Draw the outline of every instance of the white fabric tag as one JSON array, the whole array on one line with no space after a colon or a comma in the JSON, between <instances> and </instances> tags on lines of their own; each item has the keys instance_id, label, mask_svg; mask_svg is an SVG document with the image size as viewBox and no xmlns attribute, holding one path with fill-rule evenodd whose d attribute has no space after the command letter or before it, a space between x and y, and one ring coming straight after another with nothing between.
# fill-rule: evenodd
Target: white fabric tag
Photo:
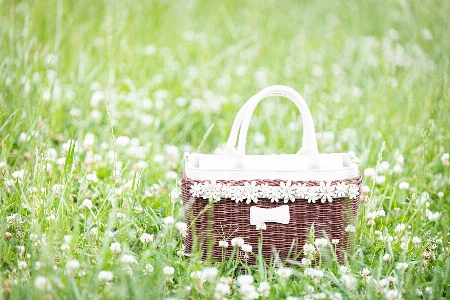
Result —
<instances>
[{"instance_id":1,"label":"white fabric tag","mask_svg":"<svg viewBox=\"0 0 450 300\"><path fill-rule=\"evenodd\" d=\"M284 224L288 224L290 220L289 207L288 205L283 205L273 208L265 208L253 206L250 209L250 224L255 225L259 223L272 222Z\"/></svg>"}]
</instances>

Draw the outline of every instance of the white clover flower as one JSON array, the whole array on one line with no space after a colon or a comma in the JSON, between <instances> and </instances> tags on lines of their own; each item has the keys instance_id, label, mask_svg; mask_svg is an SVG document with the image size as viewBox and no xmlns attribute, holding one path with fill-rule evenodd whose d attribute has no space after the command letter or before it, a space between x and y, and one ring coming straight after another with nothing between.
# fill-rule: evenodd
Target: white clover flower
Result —
<instances>
[{"instance_id":1,"label":"white clover flower","mask_svg":"<svg viewBox=\"0 0 450 300\"><path fill-rule=\"evenodd\" d=\"M397 174L400 174L401 173L403 169L402 165L398 164L395 164L393 168L393 172Z\"/></svg>"},{"instance_id":2,"label":"white clover flower","mask_svg":"<svg viewBox=\"0 0 450 300\"><path fill-rule=\"evenodd\" d=\"M246 285L242 285L239 290L242 296L242 299L245 300L253 300L259 298L259 295L254 286L250 284Z\"/></svg>"},{"instance_id":3,"label":"white clover flower","mask_svg":"<svg viewBox=\"0 0 450 300\"><path fill-rule=\"evenodd\" d=\"M325 247L329 244L328 243L327 239L323 238L316 238L314 242L315 246L319 249L323 247Z\"/></svg>"},{"instance_id":4,"label":"white clover flower","mask_svg":"<svg viewBox=\"0 0 450 300\"><path fill-rule=\"evenodd\" d=\"M375 169L371 168L368 168L364 170L364 176L370 178L375 179L376 175L377 175Z\"/></svg>"},{"instance_id":5,"label":"white clover flower","mask_svg":"<svg viewBox=\"0 0 450 300\"><path fill-rule=\"evenodd\" d=\"M410 186L408 182L401 182L399 185L399 189L404 190L408 190Z\"/></svg>"},{"instance_id":6,"label":"white clover flower","mask_svg":"<svg viewBox=\"0 0 450 300\"><path fill-rule=\"evenodd\" d=\"M339 244L340 240L338 239L332 239L331 242L333 245Z\"/></svg>"},{"instance_id":7,"label":"white clover flower","mask_svg":"<svg viewBox=\"0 0 450 300\"><path fill-rule=\"evenodd\" d=\"M382 258L384 260L382 261L389 262L391 258L392 257L388 254L384 254Z\"/></svg>"},{"instance_id":8,"label":"white clover flower","mask_svg":"<svg viewBox=\"0 0 450 300\"><path fill-rule=\"evenodd\" d=\"M315 278L318 279L323 277L324 276L324 272L321 270L320 270L313 268L308 268L304 270L304 273L307 277L308 276L313 279Z\"/></svg>"},{"instance_id":9,"label":"white clover flower","mask_svg":"<svg viewBox=\"0 0 450 300\"><path fill-rule=\"evenodd\" d=\"M226 297L230 292L230 287L228 283L220 282L216 285L214 295L215 299L219 300L223 300L227 299Z\"/></svg>"},{"instance_id":10,"label":"white clover flower","mask_svg":"<svg viewBox=\"0 0 450 300\"><path fill-rule=\"evenodd\" d=\"M246 253L251 253L252 251L252 246L249 244L244 244L241 246L241 250Z\"/></svg>"},{"instance_id":11,"label":"white clover flower","mask_svg":"<svg viewBox=\"0 0 450 300\"><path fill-rule=\"evenodd\" d=\"M136 258L132 255L127 254L123 254L121 258L121 263L128 264L137 264L137 262Z\"/></svg>"},{"instance_id":12,"label":"white clover flower","mask_svg":"<svg viewBox=\"0 0 450 300\"><path fill-rule=\"evenodd\" d=\"M386 215L384 210L379 210L375 212L378 218L379 217L385 217Z\"/></svg>"},{"instance_id":13,"label":"white clover flower","mask_svg":"<svg viewBox=\"0 0 450 300\"><path fill-rule=\"evenodd\" d=\"M18 268L21 270L25 269L26 267L27 269L27 263L24 261L19 260L18 263Z\"/></svg>"},{"instance_id":14,"label":"white clover flower","mask_svg":"<svg viewBox=\"0 0 450 300\"><path fill-rule=\"evenodd\" d=\"M260 295L262 297L269 297L270 293L270 286L268 282L264 281L260 283L258 288L257 291Z\"/></svg>"},{"instance_id":15,"label":"white clover flower","mask_svg":"<svg viewBox=\"0 0 450 300\"><path fill-rule=\"evenodd\" d=\"M71 235L65 235L64 238L64 240L66 244L70 244L73 238L73 236Z\"/></svg>"},{"instance_id":16,"label":"white clover flower","mask_svg":"<svg viewBox=\"0 0 450 300\"><path fill-rule=\"evenodd\" d=\"M171 180L176 180L178 177L178 173L174 171L167 171L165 175L166 179Z\"/></svg>"},{"instance_id":17,"label":"white clover flower","mask_svg":"<svg viewBox=\"0 0 450 300\"><path fill-rule=\"evenodd\" d=\"M239 275L237 278L237 282L239 286L249 285L253 284L254 280L253 276L251 275Z\"/></svg>"},{"instance_id":18,"label":"white clover flower","mask_svg":"<svg viewBox=\"0 0 450 300\"><path fill-rule=\"evenodd\" d=\"M231 240L231 244L233 247L238 246L238 247L242 247L243 244L244 246L244 242L245 243L243 238L239 237L236 237Z\"/></svg>"},{"instance_id":19,"label":"white clover flower","mask_svg":"<svg viewBox=\"0 0 450 300\"><path fill-rule=\"evenodd\" d=\"M389 170L390 166L389 162L385 161L382 161L377 167L377 171L382 174L384 174Z\"/></svg>"},{"instance_id":20,"label":"white clover flower","mask_svg":"<svg viewBox=\"0 0 450 300\"><path fill-rule=\"evenodd\" d=\"M426 293L431 295L433 292L433 291L432 287L428 286L425 288L425 291Z\"/></svg>"},{"instance_id":21,"label":"white clover flower","mask_svg":"<svg viewBox=\"0 0 450 300\"><path fill-rule=\"evenodd\" d=\"M12 179L8 179L4 181L5 186L9 188L10 187L14 186L14 181Z\"/></svg>"},{"instance_id":22,"label":"white clover flower","mask_svg":"<svg viewBox=\"0 0 450 300\"><path fill-rule=\"evenodd\" d=\"M383 175L380 175L375 178L375 182L380 185L385 183L386 179L387 178Z\"/></svg>"},{"instance_id":23,"label":"white clover flower","mask_svg":"<svg viewBox=\"0 0 450 300\"><path fill-rule=\"evenodd\" d=\"M246 203L248 204L252 202L257 203L258 201L259 191L259 187L257 186L255 181L250 182L252 183L245 182L244 185L244 199L247 199Z\"/></svg>"},{"instance_id":24,"label":"white clover flower","mask_svg":"<svg viewBox=\"0 0 450 300\"><path fill-rule=\"evenodd\" d=\"M305 243L303 247L303 251L305 256L309 258L314 256L316 252L315 246L309 243Z\"/></svg>"},{"instance_id":25,"label":"white clover flower","mask_svg":"<svg viewBox=\"0 0 450 300\"><path fill-rule=\"evenodd\" d=\"M38 289L42 291L49 291L51 288L51 284L48 278L43 276L37 276L34 281L34 286Z\"/></svg>"},{"instance_id":26,"label":"white clover flower","mask_svg":"<svg viewBox=\"0 0 450 300\"><path fill-rule=\"evenodd\" d=\"M307 266L311 265L311 259L307 258L302 258L301 263L301 264Z\"/></svg>"},{"instance_id":27,"label":"white clover flower","mask_svg":"<svg viewBox=\"0 0 450 300\"><path fill-rule=\"evenodd\" d=\"M256 230L266 230L266 228L267 228L265 223L263 222L261 223L257 223L256 226Z\"/></svg>"},{"instance_id":28,"label":"white clover flower","mask_svg":"<svg viewBox=\"0 0 450 300\"><path fill-rule=\"evenodd\" d=\"M421 289L417 288L415 291L416 296L419 297L423 295L423 293Z\"/></svg>"},{"instance_id":29,"label":"white clover flower","mask_svg":"<svg viewBox=\"0 0 450 300\"><path fill-rule=\"evenodd\" d=\"M53 221L57 218L56 217L53 213L53 212L48 216L47 215L46 220L49 221Z\"/></svg>"},{"instance_id":30,"label":"white clover flower","mask_svg":"<svg viewBox=\"0 0 450 300\"><path fill-rule=\"evenodd\" d=\"M291 180L288 180L285 184L282 180L280 183L280 187L279 189L280 191L280 195L283 200L284 198L284 203L288 203L288 201L295 201L295 184L293 187Z\"/></svg>"},{"instance_id":31,"label":"white clover flower","mask_svg":"<svg viewBox=\"0 0 450 300\"><path fill-rule=\"evenodd\" d=\"M307 198L307 195L309 188L305 183L303 184L301 184L295 185L295 196L298 198L303 199Z\"/></svg>"},{"instance_id":32,"label":"white clover flower","mask_svg":"<svg viewBox=\"0 0 450 300\"><path fill-rule=\"evenodd\" d=\"M408 264L405 262L399 262L401 263L397 263L396 268L397 269L403 271L407 269L408 268Z\"/></svg>"},{"instance_id":33,"label":"white clover flower","mask_svg":"<svg viewBox=\"0 0 450 300\"><path fill-rule=\"evenodd\" d=\"M154 235L146 233L143 233L140 238L140 240L143 244L152 242L154 239Z\"/></svg>"},{"instance_id":34,"label":"white clover flower","mask_svg":"<svg viewBox=\"0 0 450 300\"><path fill-rule=\"evenodd\" d=\"M62 244L60 248L62 251L65 251L70 249L70 246L66 244Z\"/></svg>"},{"instance_id":35,"label":"white clover flower","mask_svg":"<svg viewBox=\"0 0 450 300\"><path fill-rule=\"evenodd\" d=\"M399 224L395 227L394 232L396 233L400 233L405 230L406 226L402 223L400 224Z\"/></svg>"},{"instance_id":36,"label":"white clover flower","mask_svg":"<svg viewBox=\"0 0 450 300\"><path fill-rule=\"evenodd\" d=\"M120 243L116 242L113 242L110 246L110 250L114 253L120 253L121 251L121 247Z\"/></svg>"},{"instance_id":37,"label":"white clover flower","mask_svg":"<svg viewBox=\"0 0 450 300\"><path fill-rule=\"evenodd\" d=\"M437 221L439 219L440 215L440 213L438 212L434 212L434 213L431 211L427 209L426 210L426 218L430 221Z\"/></svg>"},{"instance_id":38,"label":"white clover flower","mask_svg":"<svg viewBox=\"0 0 450 300\"><path fill-rule=\"evenodd\" d=\"M341 280L345 287L349 290L354 290L356 286L357 282L356 278L349 274L344 274L343 276L342 274Z\"/></svg>"},{"instance_id":39,"label":"white clover flower","mask_svg":"<svg viewBox=\"0 0 450 300\"><path fill-rule=\"evenodd\" d=\"M203 279L211 282L214 281L218 274L218 269L215 267L206 267L208 268L204 268L201 272L201 276Z\"/></svg>"},{"instance_id":40,"label":"white clover flower","mask_svg":"<svg viewBox=\"0 0 450 300\"><path fill-rule=\"evenodd\" d=\"M114 278L114 274L110 271L101 270L98 275L98 280L103 281L112 281Z\"/></svg>"},{"instance_id":41,"label":"white clover flower","mask_svg":"<svg viewBox=\"0 0 450 300\"><path fill-rule=\"evenodd\" d=\"M66 270L73 272L74 271L78 269L79 267L80 269L80 264L78 260L74 259L70 260L68 260L66 264Z\"/></svg>"},{"instance_id":42,"label":"white clover flower","mask_svg":"<svg viewBox=\"0 0 450 300\"><path fill-rule=\"evenodd\" d=\"M119 219L126 219L126 215L125 214L121 212L117 212L116 217Z\"/></svg>"},{"instance_id":43,"label":"white clover flower","mask_svg":"<svg viewBox=\"0 0 450 300\"><path fill-rule=\"evenodd\" d=\"M393 241L393 237L389 235L387 235L383 237L384 241L388 242L392 242Z\"/></svg>"},{"instance_id":44,"label":"white clover flower","mask_svg":"<svg viewBox=\"0 0 450 300\"><path fill-rule=\"evenodd\" d=\"M12 173L12 177L18 181L18 182L22 182L24 177L25 170L21 169L23 170L19 170Z\"/></svg>"},{"instance_id":45,"label":"white clover flower","mask_svg":"<svg viewBox=\"0 0 450 300\"><path fill-rule=\"evenodd\" d=\"M343 300L343 297L341 293L340 292L336 292L332 294L330 294L329 298L330 296L330 300Z\"/></svg>"},{"instance_id":46,"label":"white clover flower","mask_svg":"<svg viewBox=\"0 0 450 300\"><path fill-rule=\"evenodd\" d=\"M320 185L318 188L318 198L322 201L320 202L325 203L326 201L331 202L332 202L333 197L335 197L336 196L335 191L335 186L333 186L332 187L331 182L330 180L326 182L326 183L322 181L321 180Z\"/></svg>"},{"instance_id":47,"label":"white clover flower","mask_svg":"<svg viewBox=\"0 0 450 300\"><path fill-rule=\"evenodd\" d=\"M183 222L177 222L175 225L176 229L179 231L181 236L185 237L187 236L187 232L188 228L187 224Z\"/></svg>"},{"instance_id":48,"label":"white clover flower","mask_svg":"<svg viewBox=\"0 0 450 300\"><path fill-rule=\"evenodd\" d=\"M226 248L230 245L229 244L227 241L219 241L219 247Z\"/></svg>"},{"instance_id":49,"label":"white clover flower","mask_svg":"<svg viewBox=\"0 0 450 300\"><path fill-rule=\"evenodd\" d=\"M149 274L154 272L154 266L152 264L148 263L146 265L145 263L144 269L143 271L144 275L149 275Z\"/></svg>"},{"instance_id":50,"label":"white clover flower","mask_svg":"<svg viewBox=\"0 0 450 300\"><path fill-rule=\"evenodd\" d=\"M293 272L291 268L286 267L282 267L278 269L277 269L276 273L280 278L285 279L289 278L292 274Z\"/></svg>"},{"instance_id":51,"label":"white clover flower","mask_svg":"<svg viewBox=\"0 0 450 300\"><path fill-rule=\"evenodd\" d=\"M448 166L450 165L450 160L449 162L450 156L450 154L449 153L446 153L442 154L441 158L440 158L443 165Z\"/></svg>"},{"instance_id":52,"label":"white clover flower","mask_svg":"<svg viewBox=\"0 0 450 300\"><path fill-rule=\"evenodd\" d=\"M202 279L202 272L199 270L195 271L192 271L190 274L190 278L198 281Z\"/></svg>"},{"instance_id":53,"label":"white clover flower","mask_svg":"<svg viewBox=\"0 0 450 300\"><path fill-rule=\"evenodd\" d=\"M340 266L339 269L339 273L342 275L347 274L351 271L350 270L348 267L344 266Z\"/></svg>"},{"instance_id":54,"label":"white clover flower","mask_svg":"<svg viewBox=\"0 0 450 300\"><path fill-rule=\"evenodd\" d=\"M361 274L363 277L367 277L370 273L370 270L368 268L364 268L361 272Z\"/></svg>"},{"instance_id":55,"label":"white clover flower","mask_svg":"<svg viewBox=\"0 0 450 300\"><path fill-rule=\"evenodd\" d=\"M25 246L19 245L21 246L17 246L18 251L21 256L25 251Z\"/></svg>"},{"instance_id":56,"label":"white clover flower","mask_svg":"<svg viewBox=\"0 0 450 300\"><path fill-rule=\"evenodd\" d=\"M370 192L370 187L366 185L365 184L362 188L362 193L367 194Z\"/></svg>"},{"instance_id":57,"label":"white clover flower","mask_svg":"<svg viewBox=\"0 0 450 300\"><path fill-rule=\"evenodd\" d=\"M140 214L144 211L143 210L142 206L138 204L139 205L135 205L134 207L134 211L138 214Z\"/></svg>"},{"instance_id":58,"label":"white clover flower","mask_svg":"<svg viewBox=\"0 0 450 300\"><path fill-rule=\"evenodd\" d=\"M83 200L83 201L80 207L81 208L85 207L89 209L92 209L93 205L92 201L90 199L87 199Z\"/></svg>"},{"instance_id":59,"label":"white clover flower","mask_svg":"<svg viewBox=\"0 0 450 300\"><path fill-rule=\"evenodd\" d=\"M87 181L92 182L97 183L98 181L97 175L94 173L90 174L87 174L86 176L86 180L89 180Z\"/></svg>"},{"instance_id":60,"label":"white clover flower","mask_svg":"<svg viewBox=\"0 0 450 300\"><path fill-rule=\"evenodd\" d=\"M386 292L385 297L386 295L386 299L390 300L394 300L401 299L401 293L397 290L390 289Z\"/></svg>"},{"instance_id":61,"label":"white clover flower","mask_svg":"<svg viewBox=\"0 0 450 300\"><path fill-rule=\"evenodd\" d=\"M96 227L94 227L90 229L90 234L95 236L98 235L98 228Z\"/></svg>"},{"instance_id":62,"label":"white clover flower","mask_svg":"<svg viewBox=\"0 0 450 300\"><path fill-rule=\"evenodd\" d=\"M175 221L173 217L171 216L169 216L163 219L163 223L166 225L170 225L174 224Z\"/></svg>"},{"instance_id":63,"label":"white clover flower","mask_svg":"<svg viewBox=\"0 0 450 300\"><path fill-rule=\"evenodd\" d=\"M169 266L165 266L163 269L163 272L164 274L169 276L174 274L175 271L173 267Z\"/></svg>"},{"instance_id":64,"label":"white clover flower","mask_svg":"<svg viewBox=\"0 0 450 300\"><path fill-rule=\"evenodd\" d=\"M355 226L351 225L349 225L345 227L344 231L350 233L355 233L356 231L356 230Z\"/></svg>"}]
</instances>

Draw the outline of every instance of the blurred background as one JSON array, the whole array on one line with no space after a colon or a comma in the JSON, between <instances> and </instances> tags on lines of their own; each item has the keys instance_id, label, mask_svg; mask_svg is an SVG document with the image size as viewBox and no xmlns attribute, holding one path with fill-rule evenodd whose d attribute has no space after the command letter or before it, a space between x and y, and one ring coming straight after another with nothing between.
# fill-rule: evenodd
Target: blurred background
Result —
<instances>
[{"instance_id":1,"label":"blurred background","mask_svg":"<svg viewBox=\"0 0 450 300\"><path fill-rule=\"evenodd\" d=\"M450 44L450 5L448 1L244 1L62 1L4 1L0 3L1 24L0 35L0 103L3 108L2 124L14 113L13 119L19 120L18 125L3 134L29 133L33 130L44 131L51 144L71 138L83 138L89 131L107 140L111 134L107 106L115 134L137 138L146 149L141 158L147 157L150 146L157 154L166 145L188 145L187 150L198 147L204 137L203 152L219 151L226 139L235 115L245 101L264 87L275 84L289 85L303 95L309 105L316 124L321 151L354 151L373 162L377 158L370 154L370 149L379 147L385 139L389 149L404 151L410 136L418 137L431 119L439 126L448 123L449 101L448 79ZM301 120L295 107L286 99L263 100L251 122L248 145L249 153L293 153L301 147ZM214 124L207 138L204 132Z\"/></svg>"}]
</instances>

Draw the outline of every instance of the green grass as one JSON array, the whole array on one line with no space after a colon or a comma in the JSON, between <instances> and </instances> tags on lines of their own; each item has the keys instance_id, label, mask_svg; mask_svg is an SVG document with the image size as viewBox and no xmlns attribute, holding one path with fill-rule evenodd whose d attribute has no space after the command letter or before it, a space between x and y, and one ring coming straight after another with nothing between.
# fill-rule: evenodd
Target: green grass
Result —
<instances>
[{"instance_id":1,"label":"green grass","mask_svg":"<svg viewBox=\"0 0 450 300\"><path fill-rule=\"evenodd\" d=\"M450 204L450 167L442 155L449 152L450 75L450 3L446 1L220 1L22 1L2 0L0 4L0 283L0 299L60 299L145 298L212 299L220 278L245 273L254 275L256 288L263 279L271 286L268 299L332 296L339 292L345 299L385 298L388 289L397 290L403 299L417 298L416 290L421 289L424 299L449 299L450 268L448 223ZM294 267L290 279L283 279L274 272L279 266L244 266L236 269L220 262L206 261L200 263L195 255L190 259L178 256L183 241L175 228L163 225L164 217L173 216L176 222L183 221L180 199L176 195L182 170L183 151L211 153L226 141L235 115L246 100L261 89L272 84L289 85L303 95L311 110L319 137L333 137L319 139L319 151L324 152L344 152L353 150L361 160L360 171L390 162L382 184L364 175L364 183L370 187L370 201L361 205L357 233L356 251L346 266L355 282L351 289L346 288L349 279L340 273L337 264L316 266L325 274L314 281L302 267ZM302 133L301 120L293 104L284 99L265 100L256 110L250 126L247 153L295 153L300 147ZM202 283L191 278L190 273L211 266L219 269L216 279ZM368 213L383 209L387 216L375 218L375 226L368 225ZM111 271L115 278L108 283L97 278L101 270ZM138 262L127 265L120 262L124 254L133 255ZM237 285L233 284L228 298L243 298ZM143 233L154 234L154 241L147 244L139 241ZM376 237L376 230L394 237L390 243ZM80 267L70 273L66 262L76 259ZM121 252L117 255L109 248L114 241L121 244ZM427 205L429 211L441 213L435 221L426 217ZM390 285L378 288L374 282L390 278ZM175 274L168 276L162 273L165 266L173 266ZM401 261L409 264L405 272L395 268ZM254 138L256 133L264 134L265 140L261 145ZM81 207L84 199L92 200L92 209ZM367 267L373 279L364 278L360 272ZM403 233L394 232L398 224L406 224ZM99 182L89 181L86 176L95 173ZM152 273L144 271L147 263L155 267ZM399 189L401 181L409 183L409 189ZM400 244L409 238L408 248L402 249ZM386 252L392 256L387 263L382 258ZM60 194L54 192L55 185L62 185ZM68 140L78 140L75 149ZM412 244L415 236L421 239L420 243Z\"/></svg>"}]
</instances>

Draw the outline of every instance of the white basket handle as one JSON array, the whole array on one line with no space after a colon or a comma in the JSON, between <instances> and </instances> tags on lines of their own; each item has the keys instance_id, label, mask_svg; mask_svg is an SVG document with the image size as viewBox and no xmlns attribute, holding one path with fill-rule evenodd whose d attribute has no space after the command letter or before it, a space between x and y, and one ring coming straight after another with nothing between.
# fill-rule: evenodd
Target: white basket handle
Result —
<instances>
[{"instance_id":1,"label":"white basket handle","mask_svg":"<svg viewBox=\"0 0 450 300\"><path fill-rule=\"evenodd\" d=\"M234 120L231 132L227 142L227 145L223 155L245 155L245 147L247 134L250 120L255 108L262 99L272 96L282 96L289 99L295 103L299 110L302 116L304 132L302 142L302 146L298 153L302 153L317 154L318 152L314 124L309 108L301 95L291 88L280 85L274 85L264 89L249 99L243 106ZM237 151L235 148L239 127L240 127L239 141Z\"/></svg>"}]
</instances>

